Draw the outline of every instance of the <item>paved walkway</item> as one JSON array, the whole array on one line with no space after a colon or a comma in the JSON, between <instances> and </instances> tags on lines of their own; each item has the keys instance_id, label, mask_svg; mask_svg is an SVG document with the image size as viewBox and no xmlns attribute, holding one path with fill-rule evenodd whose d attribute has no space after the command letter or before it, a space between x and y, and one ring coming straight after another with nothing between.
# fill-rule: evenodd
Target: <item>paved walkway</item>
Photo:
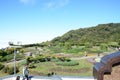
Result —
<instances>
[{"instance_id":1,"label":"paved walkway","mask_svg":"<svg viewBox=\"0 0 120 80\"><path fill-rule=\"evenodd\" d=\"M28 79L31 80L94 80L94 78L92 77L88 77L74 76L59 76L55 75L50 77L46 76L32 76ZM16 76L18 75L15 76L11 75L13 76L8 76L1 78L0 79L1 80L16 80ZM23 79L21 75L20 78L20 80L22 80ZM25 80L26 80L26 79L25 78Z\"/></svg>"}]
</instances>

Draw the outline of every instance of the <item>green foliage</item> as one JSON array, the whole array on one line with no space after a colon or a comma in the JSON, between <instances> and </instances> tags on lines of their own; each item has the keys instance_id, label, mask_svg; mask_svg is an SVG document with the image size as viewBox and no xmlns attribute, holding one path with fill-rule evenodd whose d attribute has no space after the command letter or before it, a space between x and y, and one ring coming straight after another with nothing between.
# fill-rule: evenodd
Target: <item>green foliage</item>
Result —
<instances>
[{"instance_id":1,"label":"green foliage","mask_svg":"<svg viewBox=\"0 0 120 80\"><path fill-rule=\"evenodd\" d=\"M9 70L8 68L7 73L11 75L12 74L14 74L14 67L9 67Z\"/></svg>"},{"instance_id":2,"label":"green foliage","mask_svg":"<svg viewBox=\"0 0 120 80\"><path fill-rule=\"evenodd\" d=\"M51 76L55 74L54 72L50 72L52 73L48 73L47 76Z\"/></svg>"},{"instance_id":3,"label":"green foliage","mask_svg":"<svg viewBox=\"0 0 120 80\"><path fill-rule=\"evenodd\" d=\"M3 50L1 48L0 53L0 61L3 62L12 60L14 55L13 52L14 54L14 49L13 48L10 48ZM21 58L22 60L23 56L19 54L16 54L16 60L19 60Z\"/></svg>"},{"instance_id":4,"label":"green foliage","mask_svg":"<svg viewBox=\"0 0 120 80\"><path fill-rule=\"evenodd\" d=\"M20 53L24 53L25 50L24 49L20 49Z\"/></svg>"},{"instance_id":5,"label":"green foliage","mask_svg":"<svg viewBox=\"0 0 120 80\"><path fill-rule=\"evenodd\" d=\"M31 63L27 66L30 68L34 68L37 67L33 64L35 63Z\"/></svg>"},{"instance_id":6,"label":"green foliage","mask_svg":"<svg viewBox=\"0 0 120 80\"><path fill-rule=\"evenodd\" d=\"M30 62L31 63L35 60L32 56L28 56L30 57L27 57L26 62L27 60L27 66Z\"/></svg>"},{"instance_id":7,"label":"green foliage","mask_svg":"<svg viewBox=\"0 0 120 80\"><path fill-rule=\"evenodd\" d=\"M83 47L75 47L69 50L64 51L67 53L77 53L82 52L86 49Z\"/></svg>"},{"instance_id":8,"label":"green foliage","mask_svg":"<svg viewBox=\"0 0 120 80\"><path fill-rule=\"evenodd\" d=\"M16 60L20 60L24 59L25 56L20 54L21 53L17 53L16 56Z\"/></svg>"},{"instance_id":9,"label":"green foliage","mask_svg":"<svg viewBox=\"0 0 120 80\"><path fill-rule=\"evenodd\" d=\"M79 54L78 52L79 56L85 56L84 52L79 52Z\"/></svg>"},{"instance_id":10,"label":"green foliage","mask_svg":"<svg viewBox=\"0 0 120 80\"><path fill-rule=\"evenodd\" d=\"M27 60L26 59L24 60L19 64L23 65L26 65L27 64Z\"/></svg>"},{"instance_id":11,"label":"green foliage","mask_svg":"<svg viewBox=\"0 0 120 80\"><path fill-rule=\"evenodd\" d=\"M1 55L0 58L0 62L2 58L2 57Z\"/></svg>"},{"instance_id":12,"label":"green foliage","mask_svg":"<svg viewBox=\"0 0 120 80\"><path fill-rule=\"evenodd\" d=\"M90 44L86 44L86 46L87 48L92 46L99 45L102 43L115 42L119 43L120 39L120 23L110 23L108 24L101 24L97 26L88 28L81 28L76 30L72 30L66 33L62 36L57 37L51 41L51 44L54 45L58 45L60 44L61 46L65 45L66 49L72 48L70 47L76 45L78 46L83 45L85 44L83 43L88 43Z\"/></svg>"},{"instance_id":13,"label":"green foliage","mask_svg":"<svg viewBox=\"0 0 120 80\"><path fill-rule=\"evenodd\" d=\"M66 61L65 57L58 57L59 60L63 62Z\"/></svg>"},{"instance_id":14,"label":"green foliage","mask_svg":"<svg viewBox=\"0 0 120 80\"><path fill-rule=\"evenodd\" d=\"M89 42L85 43L85 48L91 48L91 46Z\"/></svg>"},{"instance_id":15,"label":"green foliage","mask_svg":"<svg viewBox=\"0 0 120 80\"><path fill-rule=\"evenodd\" d=\"M51 57L50 56L46 56L46 61L51 61Z\"/></svg>"},{"instance_id":16,"label":"green foliage","mask_svg":"<svg viewBox=\"0 0 120 80\"><path fill-rule=\"evenodd\" d=\"M65 61L70 62L72 60L69 58L65 58Z\"/></svg>"},{"instance_id":17,"label":"green foliage","mask_svg":"<svg viewBox=\"0 0 120 80\"><path fill-rule=\"evenodd\" d=\"M7 52L4 50L0 49L0 56L1 56L3 57L7 55Z\"/></svg>"},{"instance_id":18,"label":"green foliage","mask_svg":"<svg viewBox=\"0 0 120 80\"><path fill-rule=\"evenodd\" d=\"M108 47L107 44L101 44L100 49L106 51L107 51Z\"/></svg>"},{"instance_id":19,"label":"green foliage","mask_svg":"<svg viewBox=\"0 0 120 80\"><path fill-rule=\"evenodd\" d=\"M0 70L4 68L4 66L1 62L0 65Z\"/></svg>"},{"instance_id":20,"label":"green foliage","mask_svg":"<svg viewBox=\"0 0 120 80\"><path fill-rule=\"evenodd\" d=\"M7 67L4 67L3 71L5 72L3 73L8 73L10 75L14 73L14 67L13 66L11 67L5 66ZM20 72L19 71L18 67L16 67L16 73Z\"/></svg>"},{"instance_id":21,"label":"green foliage","mask_svg":"<svg viewBox=\"0 0 120 80\"><path fill-rule=\"evenodd\" d=\"M14 52L14 48L9 48L5 50L7 54L13 54Z\"/></svg>"},{"instance_id":22,"label":"green foliage","mask_svg":"<svg viewBox=\"0 0 120 80\"><path fill-rule=\"evenodd\" d=\"M46 57L42 55L39 55L35 58L41 62L45 62L46 61Z\"/></svg>"},{"instance_id":23,"label":"green foliage","mask_svg":"<svg viewBox=\"0 0 120 80\"><path fill-rule=\"evenodd\" d=\"M111 47L118 47L119 46L118 42L110 42L107 44Z\"/></svg>"},{"instance_id":24,"label":"green foliage","mask_svg":"<svg viewBox=\"0 0 120 80\"><path fill-rule=\"evenodd\" d=\"M70 43L68 42L66 42L65 45L66 50L68 50L72 48Z\"/></svg>"},{"instance_id":25,"label":"green foliage","mask_svg":"<svg viewBox=\"0 0 120 80\"><path fill-rule=\"evenodd\" d=\"M52 62L59 62L60 60L56 58L52 58L51 61Z\"/></svg>"},{"instance_id":26,"label":"green foliage","mask_svg":"<svg viewBox=\"0 0 120 80\"><path fill-rule=\"evenodd\" d=\"M6 73L7 73L9 69L8 65L7 67L6 65L3 70L5 74Z\"/></svg>"},{"instance_id":27,"label":"green foliage","mask_svg":"<svg viewBox=\"0 0 120 80\"><path fill-rule=\"evenodd\" d=\"M62 49L62 47L58 46L52 46L48 49L51 49L49 50L53 52L51 53L59 53L63 52Z\"/></svg>"},{"instance_id":28,"label":"green foliage","mask_svg":"<svg viewBox=\"0 0 120 80\"><path fill-rule=\"evenodd\" d=\"M9 61L13 59L14 58L14 54L11 54L7 55L0 60L4 62L5 61ZM24 57L22 55L16 54L16 60L22 59Z\"/></svg>"},{"instance_id":29,"label":"green foliage","mask_svg":"<svg viewBox=\"0 0 120 80\"><path fill-rule=\"evenodd\" d=\"M98 53L99 50L94 48L88 48L87 51L89 53Z\"/></svg>"},{"instance_id":30,"label":"green foliage","mask_svg":"<svg viewBox=\"0 0 120 80\"><path fill-rule=\"evenodd\" d=\"M76 61L70 61L68 62L56 62L56 65L67 66L75 66L80 64Z\"/></svg>"},{"instance_id":31,"label":"green foliage","mask_svg":"<svg viewBox=\"0 0 120 80\"><path fill-rule=\"evenodd\" d=\"M13 59L14 54L10 54L5 56L1 59L2 62L7 61L9 61Z\"/></svg>"},{"instance_id":32,"label":"green foliage","mask_svg":"<svg viewBox=\"0 0 120 80\"><path fill-rule=\"evenodd\" d=\"M51 62L68 62L72 60L70 58L62 57L56 57L58 58L53 58L52 57Z\"/></svg>"}]
</instances>

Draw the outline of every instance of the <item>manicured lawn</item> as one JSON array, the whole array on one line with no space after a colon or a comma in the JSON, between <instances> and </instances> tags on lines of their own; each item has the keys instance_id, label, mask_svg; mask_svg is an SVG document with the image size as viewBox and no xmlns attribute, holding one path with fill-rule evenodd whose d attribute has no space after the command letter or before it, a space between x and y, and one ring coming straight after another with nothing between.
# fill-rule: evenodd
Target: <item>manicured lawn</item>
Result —
<instances>
[{"instance_id":1,"label":"manicured lawn","mask_svg":"<svg viewBox=\"0 0 120 80\"><path fill-rule=\"evenodd\" d=\"M63 75L70 76L70 75L75 76L92 76L93 69L92 71L93 67L93 64L90 63L86 60L79 60L79 65L73 66L59 66L57 65L53 62L46 62L34 64L36 65L36 68L30 69L28 70L30 70L30 74L33 75L47 75L48 73L52 73L53 72L59 75Z\"/></svg>"},{"instance_id":2,"label":"manicured lawn","mask_svg":"<svg viewBox=\"0 0 120 80\"><path fill-rule=\"evenodd\" d=\"M53 72L57 74L57 75L72 76L92 76L93 68L93 64L89 63L87 60L83 59L79 60L78 59L79 65L71 66L66 66L56 65L55 62L43 62L37 63L35 64L36 68L30 69L29 70L29 74L33 76L47 76L48 74ZM19 63L17 63L17 66L19 66L19 70L20 72L16 74L22 74L23 65ZM0 76L4 76L9 74L2 73L4 72L0 72Z\"/></svg>"},{"instance_id":3,"label":"manicured lawn","mask_svg":"<svg viewBox=\"0 0 120 80\"><path fill-rule=\"evenodd\" d=\"M9 74L7 74L2 71L0 71L0 77L2 77L7 75Z\"/></svg>"}]
</instances>

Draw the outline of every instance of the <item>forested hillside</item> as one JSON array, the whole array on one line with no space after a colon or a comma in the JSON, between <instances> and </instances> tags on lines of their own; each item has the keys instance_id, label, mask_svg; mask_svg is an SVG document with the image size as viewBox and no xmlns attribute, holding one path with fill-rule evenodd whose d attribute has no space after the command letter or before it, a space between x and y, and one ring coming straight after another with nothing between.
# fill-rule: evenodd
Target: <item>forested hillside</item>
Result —
<instances>
[{"instance_id":1,"label":"forested hillside","mask_svg":"<svg viewBox=\"0 0 120 80\"><path fill-rule=\"evenodd\" d=\"M120 23L110 23L108 24L100 24L96 26L87 28L81 28L76 30L72 30L63 35L59 37L54 38L51 42L51 44L56 45L61 44L59 45L64 45L66 43L73 45L84 45L86 43L91 43L93 45L98 45L102 43L114 43L112 42L119 44L120 44Z\"/></svg>"}]
</instances>

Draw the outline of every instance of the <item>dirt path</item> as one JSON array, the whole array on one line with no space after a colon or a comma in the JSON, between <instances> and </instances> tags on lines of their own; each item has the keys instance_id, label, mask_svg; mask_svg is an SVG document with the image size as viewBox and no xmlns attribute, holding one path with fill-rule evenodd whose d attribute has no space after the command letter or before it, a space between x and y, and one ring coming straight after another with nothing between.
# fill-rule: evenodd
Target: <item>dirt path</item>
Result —
<instances>
[{"instance_id":1,"label":"dirt path","mask_svg":"<svg viewBox=\"0 0 120 80\"><path fill-rule=\"evenodd\" d=\"M91 58L96 58L96 56L86 56L88 57L82 56L84 57L79 57L69 58L72 60L78 60Z\"/></svg>"},{"instance_id":2,"label":"dirt path","mask_svg":"<svg viewBox=\"0 0 120 80\"><path fill-rule=\"evenodd\" d=\"M12 62L6 62L5 65L14 64L14 61L10 61ZM24 61L24 59L22 60L16 61L16 63L20 63L20 62Z\"/></svg>"}]
</instances>

